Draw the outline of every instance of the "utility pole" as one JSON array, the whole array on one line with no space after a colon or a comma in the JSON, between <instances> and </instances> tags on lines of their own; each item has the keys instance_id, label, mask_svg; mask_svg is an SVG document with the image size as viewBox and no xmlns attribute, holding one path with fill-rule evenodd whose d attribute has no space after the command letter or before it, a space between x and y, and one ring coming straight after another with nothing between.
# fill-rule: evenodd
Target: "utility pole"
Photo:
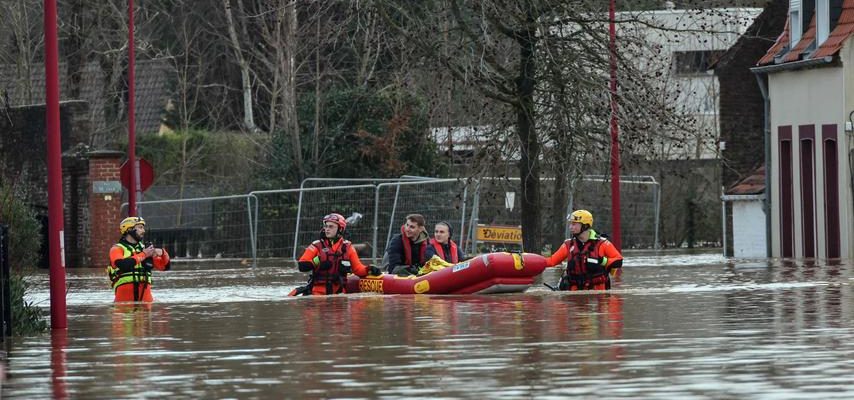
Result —
<instances>
[{"instance_id":1,"label":"utility pole","mask_svg":"<svg viewBox=\"0 0 854 400\"><path fill-rule=\"evenodd\" d=\"M47 158L48 179L49 259L51 328L55 330L67 328L66 292L64 247L64 218L63 185L61 155L61 136L60 129L58 47L57 0L44 0L45 67Z\"/></svg>"},{"instance_id":2,"label":"utility pole","mask_svg":"<svg viewBox=\"0 0 854 400\"><path fill-rule=\"evenodd\" d=\"M610 64L610 101L611 115L610 122L611 144L610 162L611 164L611 190L612 212L612 225L611 240L618 249L622 249L621 242L621 223L620 200L620 164L619 141L618 114L617 91L617 57L616 40L615 17L615 0L610 0L609 13L609 34L610 38L609 42Z\"/></svg>"}]
</instances>

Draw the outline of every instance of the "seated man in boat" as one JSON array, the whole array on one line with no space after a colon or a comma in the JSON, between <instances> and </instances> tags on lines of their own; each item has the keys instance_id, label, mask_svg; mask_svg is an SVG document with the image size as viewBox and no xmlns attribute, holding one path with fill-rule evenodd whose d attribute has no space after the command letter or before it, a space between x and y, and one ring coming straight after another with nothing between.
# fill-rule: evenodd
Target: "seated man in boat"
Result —
<instances>
[{"instance_id":1,"label":"seated man in boat","mask_svg":"<svg viewBox=\"0 0 854 400\"><path fill-rule=\"evenodd\" d=\"M412 214L407 215L405 224L401 228L401 233L392 237L386 249L383 259L383 264L388 272L399 275L415 275L421 266L425 263L428 258L426 254L429 242L429 237L425 230L426 219L420 214Z\"/></svg>"},{"instance_id":2,"label":"seated man in boat","mask_svg":"<svg viewBox=\"0 0 854 400\"><path fill-rule=\"evenodd\" d=\"M352 244L349 240L344 239L347 223L341 214L333 213L324 217L319 239L311 243L306 249L298 261L298 267L301 272L311 272L307 285L293 290L290 295L325 295L342 293L346 291L346 275L351 272L360 277L364 277L369 274L376 275L381 275L381 271L376 267L372 266L368 267L361 262Z\"/></svg>"},{"instance_id":3,"label":"seated man in boat","mask_svg":"<svg viewBox=\"0 0 854 400\"><path fill-rule=\"evenodd\" d=\"M140 217L127 217L120 222L120 231L121 237L118 243L112 246L109 253L110 264L107 268L107 272L112 284L115 294L114 301L119 302L131 301L152 302L151 286L152 268L162 271L169 270L171 265L169 255L164 248L156 248L151 244L144 246L142 240L145 235L145 220Z\"/></svg>"},{"instance_id":4,"label":"seated man in boat","mask_svg":"<svg viewBox=\"0 0 854 400\"><path fill-rule=\"evenodd\" d=\"M557 251L547 259L547 267L554 267L566 259L567 263L566 270L559 283L559 290L605 290L610 288L610 275L622 266L622 256L613 244L606 238L599 235L592 229L593 217L588 210L575 210L567 218L567 222L570 226L571 238L566 240Z\"/></svg>"},{"instance_id":5,"label":"seated man in boat","mask_svg":"<svg viewBox=\"0 0 854 400\"><path fill-rule=\"evenodd\" d=\"M429 240L429 245L426 251L426 259L430 259L433 255L437 255L443 260L455 264L465 260L465 256L462 250L452 239L452 230L449 223L443 221L435 224L434 231L434 238Z\"/></svg>"}]
</instances>

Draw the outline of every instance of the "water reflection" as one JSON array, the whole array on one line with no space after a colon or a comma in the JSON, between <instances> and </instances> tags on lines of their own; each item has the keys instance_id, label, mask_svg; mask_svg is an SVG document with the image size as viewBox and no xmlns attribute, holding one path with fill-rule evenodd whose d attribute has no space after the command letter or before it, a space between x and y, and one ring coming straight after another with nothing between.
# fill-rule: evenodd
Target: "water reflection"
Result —
<instances>
[{"instance_id":1,"label":"water reflection","mask_svg":"<svg viewBox=\"0 0 854 400\"><path fill-rule=\"evenodd\" d=\"M382 296L373 294L292 298L285 295L305 277L282 269L177 270L157 282L157 302L151 305L113 305L102 276L73 270L68 332L51 336L14 339L8 351L10 376L1 393L5 398L413 398L549 398L582 397L625 398L849 398L853 363L851 266L850 262L729 261L706 254L672 260L673 256L646 256L637 264L628 264L610 293L577 292L557 293L540 286L521 294L482 296ZM555 282L560 271L550 270L541 279Z\"/></svg>"},{"instance_id":2,"label":"water reflection","mask_svg":"<svg viewBox=\"0 0 854 400\"><path fill-rule=\"evenodd\" d=\"M65 382L67 378L66 373L66 350L68 343L67 330L63 329L59 329L51 332L51 372L52 394L54 399L64 399L68 398Z\"/></svg>"}]
</instances>

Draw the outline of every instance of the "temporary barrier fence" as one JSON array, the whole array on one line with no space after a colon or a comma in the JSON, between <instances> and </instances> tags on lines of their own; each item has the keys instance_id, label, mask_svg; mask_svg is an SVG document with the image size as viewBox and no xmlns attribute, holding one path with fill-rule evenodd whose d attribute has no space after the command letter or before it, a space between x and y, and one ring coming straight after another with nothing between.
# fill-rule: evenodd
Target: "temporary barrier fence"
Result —
<instances>
[{"instance_id":1,"label":"temporary barrier fence","mask_svg":"<svg viewBox=\"0 0 854 400\"><path fill-rule=\"evenodd\" d=\"M435 223L442 221L446 222L451 226L451 230L458 233L454 238L462 246L466 245L468 238L461 236L465 231L466 206L468 199L468 181L460 179L437 179L427 180L423 179L416 181L394 182L377 184L376 192L374 218L374 232L372 258L378 259L377 250L384 250L387 246L393 235L399 232L396 228L404 224L406 215L411 214L420 214L424 216L427 222L428 235ZM385 239L381 242L383 235Z\"/></svg>"},{"instance_id":2,"label":"temporary barrier fence","mask_svg":"<svg viewBox=\"0 0 854 400\"><path fill-rule=\"evenodd\" d=\"M254 262L257 256L255 235L251 231L255 198L251 194L237 195L168 200L142 201L138 202L140 216L146 220L146 240L158 246L166 247L173 257L182 258L250 259ZM122 204L122 215L126 215L127 203Z\"/></svg>"},{"instance_id":3,"label":"temporary barrier fence","mask_svg":"<svg viewBox=\"0 0 854 400\"><path fill-rule=\"evenodd\" d=\"M621 236L623 248L659 248L660 204L661 190L660 185L653 176L645 175L641 176L620 176L621 213ZM611 205L609 199L611 198L610 177L601 175L585 175L580 181L576 182L574 190L575 196L569 198L568 210L579 208L586 209L592 212L595 218L595 226L602 227L612 227Z\"/></svg>"},{"instance_id":4,"label":"temporary barrier fence","mask_svg":"<svg viewBox=\"0 0 854 400\"><path fill-rule=\"evenodd\" d=\"M254 266L260 259L296 258L304 247L319 237L322 218L331 212L341 213L350 221L347 228L348 238L376 262L409 213L423 214L427 221L428 234L435 223L441 221L448 222L459 245L469 253L477 252L476 233L477 224L519 226L520 199L518 178L484 178L477 180L405 177L398 179L309 178L297 189L255 191L242 195L139 202L142 216L148 221L149 239L157 244L167 246L175 257L251 259ZM630 211L624 208L623 231L624 247L656 247L658 242L660 187L652 176L628 176L621 178L622 195ZM609 198L605 190L607 177L586 176L574 185L575 196L567 199L566 210L571 210L573 205L589 209L596 217L596 227L610 227L610 211L603 200Z\"/></svg>"},{"instance_id":5,"label":"temporary barrier fence","mask_svg":"<svg viewBox=\"0 0 854 400\"><path fill-rule=\"evenodd\" d=\"M373 212L374 184L353 185L258 191L249 193L258 199L254 212L255 218L253 233L257 238L260 258L278 258L288 255L296 259L299 250L318 238L322 219L326 215L332 212L338 212L346 217L359 215L368 216ZM352 223L347 228L349 241L364 242L370 238L370 229L361 223Z\"/></svg>"},{"instance_id":6,"label":"temporary barrier fence","mask_svg":"<svg viewBox=\"0 0 854 400\"><path fill-rule=\"evenodd\" d=\"M638 247L659 248L660 198L660 185L653 176L621 176L622 218L622 242L624 248ZM520 179L513 177L485 177L480 179L475 190L473 206L469 223L470 230L469 237L476 238L475 230L478 224L506 226L515 226L521 224L521 205ZM561 218L576 208L586 209L594 213L596 229L607 232L611 226L610 193L610 177L595 175L584 175L573 183L568 190L569 196L561 207ZM553 197L554 178L541 178L542 199ZM467 251L477 252L477 242L473 239ZM563 235L569 237L568 225ZM544 223L551 216L543 215Z\"/></svg>"}]
</instances>

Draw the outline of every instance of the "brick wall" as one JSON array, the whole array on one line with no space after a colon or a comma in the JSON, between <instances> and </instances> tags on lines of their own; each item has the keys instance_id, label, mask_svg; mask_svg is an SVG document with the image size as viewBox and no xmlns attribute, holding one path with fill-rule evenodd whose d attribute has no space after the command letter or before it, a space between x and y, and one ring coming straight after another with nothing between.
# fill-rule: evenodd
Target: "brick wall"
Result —
<instances>
[{"instance_id":1,"label":"brick wall","mask_svg":"<svg viewBox=\"0 0 854 400\"><path fill-rule=\"evenodd\" d=\"M88 254L88 266L107 266L109 249L119 238L118 225L122 217L120 208L122 201L122 192L109 192L103 184L108 183L113 186L120 180L120 166L124 156L122 152L106 151L97 151L88 154L88 205L89 223L88 236ZM102 184L96 192L95 184Z\"/></svg>"},{"instance_id":2,"label":"brick wall","mask_svg":"<svg viewBox=\"0 0 854 400\"><path fill-rule=\"evenodd\" d=\"M88 179L88 161L85 155L88 150L86 146L81 145L63 154L62 160L63 174L64 229L66 267L88 266L88 222L88 194L87 190Z\"/></svg>"},{"instance_id":3,"label":"brick wall","mask_svg":"<svg viewBox=\"0 0 854 400\"><path fill-rule=\"evenodd\" d=\"M721 140L726 143L726 148L722 152L723 173L722 182L726 188L747 176L764 163L764 102L755 76L750 70L765 53L783 30L787 16L788 2L776 1L770 3L746 32L725 55L714 69L720 84L720 120Z\"/></svg>"}]
</instances>

